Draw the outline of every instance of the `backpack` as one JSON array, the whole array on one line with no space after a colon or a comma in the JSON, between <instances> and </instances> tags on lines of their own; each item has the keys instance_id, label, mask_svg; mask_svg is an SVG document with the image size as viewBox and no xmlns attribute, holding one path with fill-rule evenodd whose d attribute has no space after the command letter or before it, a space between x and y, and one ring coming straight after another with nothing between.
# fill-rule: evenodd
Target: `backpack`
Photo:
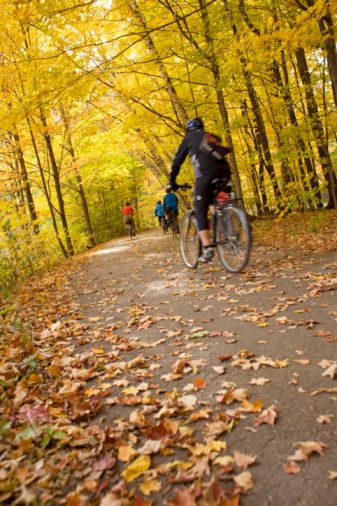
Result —
<instances>
[{"instance_id":1,"label":"backpack","mask_svg":"<svg viewBox=\"0 0 337 506\"><path fill-rule=\"evenodd\" d=\"M227 154L231 152L231 148L221 145L221 138L214 134L209 133L205 132L202 137L201 141L199 145L199 151L203 153L212 157L217 160L223 160Z\"/></svg>"}]
</instances>

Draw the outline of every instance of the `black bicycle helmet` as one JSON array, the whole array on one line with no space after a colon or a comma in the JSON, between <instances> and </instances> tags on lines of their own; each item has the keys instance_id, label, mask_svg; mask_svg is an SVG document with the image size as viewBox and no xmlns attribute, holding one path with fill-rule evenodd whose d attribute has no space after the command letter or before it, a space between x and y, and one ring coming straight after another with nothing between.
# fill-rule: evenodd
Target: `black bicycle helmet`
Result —
<instances>
[{"instance_id":1,"label":"black bicycle helmet","mask_svg":"<svg viewBox=\"0 0 337 506\"><path fill-rule=\"evenodd\" d=\"M189 120L188 121L185 128L186 130L186 132L203 129L204 128L204 124L202 120L202 119L197 117Z\"/></svg>"}]
</instances>

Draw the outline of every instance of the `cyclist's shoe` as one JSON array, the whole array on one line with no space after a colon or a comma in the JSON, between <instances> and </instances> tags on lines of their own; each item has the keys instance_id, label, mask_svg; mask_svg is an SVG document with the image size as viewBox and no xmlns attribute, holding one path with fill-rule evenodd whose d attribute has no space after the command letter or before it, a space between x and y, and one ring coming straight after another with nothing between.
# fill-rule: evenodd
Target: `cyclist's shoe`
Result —
<instances>
[{"instance_id":1,"label":"cyclist's shoe","mask_svg":"<svg viewBox=\"0 0 337 506\"><path fill-rule=\"evenodd\" d=\"M206 247L205 249L204 247L202 254L198 259L198 263L207 263L211 261L213 259L214 255L214 248L212 247Z\"/></svg>"}]
</instances>

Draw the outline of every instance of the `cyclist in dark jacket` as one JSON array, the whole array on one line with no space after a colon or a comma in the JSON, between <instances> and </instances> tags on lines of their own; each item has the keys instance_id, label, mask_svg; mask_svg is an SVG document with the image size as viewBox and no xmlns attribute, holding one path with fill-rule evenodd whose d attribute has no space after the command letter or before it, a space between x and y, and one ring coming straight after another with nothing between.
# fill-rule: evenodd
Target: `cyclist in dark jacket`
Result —
<instances>
[{"instance_id":1,"label":"cyclist in dark jacket","mask_svg":"<svg viewBox=\"0 0 337 506\"><path fill-rule=\"evenodd\" d=\"M212 202L214 189L212 183L215 178L224 178L229 179L231 174L230 167L224 156L230 152L230 148L220 146L221 138L212 134L208 134L214 140L214 146L219 145L219 151L221 155L215 157L211 151L201 150L201 146L205 133L203 121L199 118L195 118L188 121L186 125L186 134L178 149L174 158L169 176L169 183L173 190L177 189L176 179L179 173L181 167L188 154L194 169L195 181L195 198L194 205L198 226L198 231L203 247L203 251L198 260L202 263L210 262L214 255L214 249L211 244L208 219L208 207Z\"/></svg>"}]
</instances>

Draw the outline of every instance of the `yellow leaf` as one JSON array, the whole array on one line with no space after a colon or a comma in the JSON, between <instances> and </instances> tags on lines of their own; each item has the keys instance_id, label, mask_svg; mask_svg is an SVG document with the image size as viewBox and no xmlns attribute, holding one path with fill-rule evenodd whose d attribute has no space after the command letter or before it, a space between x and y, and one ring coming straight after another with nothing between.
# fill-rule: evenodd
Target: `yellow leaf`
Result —
<instances>
[{"instance_id":1,"label":"yellow leaf","mask_svg":"<svg viewBox=\"0 0 337 506\"><path fill-rule=\"evenodd\" d=\"M102 348L92 348L92 350L95 354L100 355L102 355L106 353L104 349Z\"/></svg>"},{"instance_id":2,"label":"yellow leaf","mask_svg":"<svg viewBox=\"0 0 337 506\"><path fill-rule=\"evenodd\" d=\"M282 368L287 367L289 365L289 361L287 359L281 360L277 359L276 361L275 359L275 367Z\"/></svg>"},{"instance_id":3,"label":"yellow leaf","mask_svg":"<svg viewBox=\"0 0 337 506\"><path fill-rule=\"evenodd\" d=\"M85 390L85 395L89 397L97 395L101 392L100 391L98 388L92 387L93 388L89 388Z\"/></svg>"},{"instance_id":4,"label":"yellow leaf","mask_svg":"<svg viewBox=\"0 0 337 506\"><path fill-rule=\"evenodd\" d=\"M188 436L192 436L194 431L191 427L181 427L180 426L179 431L182 437Z\"/></svg>"},{"instance_id":5,"label":"yellow leaf","mask_svg":"<svg viewBox=\"0 0 337 506\"><path fill-rule=\"evenodd\" d=\"M191 452L193 455L197 456L206 455L206 456L213 452L219 452L223 449L227 449L227 445L226 442L222 441L213 440L208 442L207 445L199 444L194 445L196 446L188 446L188 448Z\"/></svg>"},{"instance_id":6,"label":"yellow leaf","mask_svg":"<svg viewBox=\"0 0 337 506\"><path fill-rule=\"evenodd\" d=\"M262 327L263 328L269 326L269 323L265 322L258 322L257 325L258 327Z\"/></svg>"},{"instance_id":7,"label":"yellow leaf","mask_svg":"<svg viewBox=\"0 0 337 506\"><path fill-rule=\"evenodd\" d=\"M218 464L223 466L227 466L231 464L234 464L234 460L232 456L224 456L222 457L217 457L213 462L214 464Z\"/></svg>"},{"instance_id":8,"label":"yellow leaf","mask_svg":"<svg viewBox=\"0 0 337 506\"><path fill-rule=\"evenodd\" d=\"M149 495L153 492L159 491L161 488L161 483L159 482L161 481L148 479L149 480L145 480L140 486L140 489L143 494L145 495Z\"/></svg>"},{"instance_id":9,"label":"yellow leaf","mask_svg":"<svg viewBox=\"0 0 337 506\"><path fill-rule=\"evenodd\" d=\"M137 395L138 391L138 388L137 388L133 386L123 389L123 393L126 395Z\"/></svg>"},{"instance_id":10,"label":"yellow leaf","mask_svg":"<svg viewBox=\"0 0 337 506\"><path fill-rule=\"evenodd\" d=\"M143 474L151 465L151 458L147 455L141 455L121 473L122 477L128 482L134 481L137 478Z\"/></svg>"},{"instance_id":11,"label":"yellow leaf","mask_svg":"<svg viewBox=\"0 0 337 506\"><path fill-rule=\"evenodd\" d=\"M220 441L214 440L209 442L208 441L207 447L211 450L209 451L214 451L218 452L222 450L223 449L227 449L227 445L225 441Z\"/></svg>"}]
</instances>

